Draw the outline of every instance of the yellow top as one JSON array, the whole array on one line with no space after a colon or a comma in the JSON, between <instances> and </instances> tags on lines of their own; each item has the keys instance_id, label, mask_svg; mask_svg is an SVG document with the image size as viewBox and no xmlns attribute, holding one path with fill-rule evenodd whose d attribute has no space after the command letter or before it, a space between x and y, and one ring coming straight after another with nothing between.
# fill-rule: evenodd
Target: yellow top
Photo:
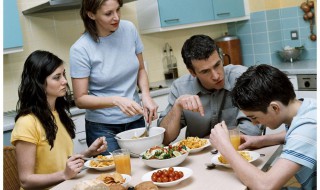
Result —
<instances>
[{"instance_id":1,"label":"yellow top","mask_svg":"<svg viewBox=\"0 0 320 190\"><path fill-rule=\"evenodd\" d=\"M53 113L58 129L54 143L54 147L50 151L50 146L47 141L45 131L37 117L32 114L20 117L17 121L11 135L11 142L14 146L17 140L19 140L32 143L36 145L36 153L35 174L47 174L57 172L65 169L67 158L73 154L73 142L70 136L61 121L57 112L53 110L52 114Z\"/></svg>"}]
</instances>

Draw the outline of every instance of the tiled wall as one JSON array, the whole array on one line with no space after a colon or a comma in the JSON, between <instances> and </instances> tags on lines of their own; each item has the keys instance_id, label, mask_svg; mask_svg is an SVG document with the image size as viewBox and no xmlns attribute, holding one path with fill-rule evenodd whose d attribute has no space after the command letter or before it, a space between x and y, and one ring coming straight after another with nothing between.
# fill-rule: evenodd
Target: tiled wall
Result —
<instances>
[{"instance_id":1,"label":"tiled wall","mask_svg":"<svg viewBox=\"0 0 320 190\"><path fill-rule=\"evenodd\" d=\"M297 47L304 46L305 50L299 59L310 59L315 60L316 58L317 43L309 39L310 31L310 23L303 20L303 12L298 6L285 8L254 12L251 13L251 19L247 21L243 21L235 23L228 23L228 30L229 34L237 35L240 39L243 56L243 64L247 66L264 63L274 65L280 64L282 60L276 51L282 50L286 46ZM291 31L298 31L298 40L291 40ZM314 33L316 33L316 28L314 25Z\"/></svg>"}]
</instances>

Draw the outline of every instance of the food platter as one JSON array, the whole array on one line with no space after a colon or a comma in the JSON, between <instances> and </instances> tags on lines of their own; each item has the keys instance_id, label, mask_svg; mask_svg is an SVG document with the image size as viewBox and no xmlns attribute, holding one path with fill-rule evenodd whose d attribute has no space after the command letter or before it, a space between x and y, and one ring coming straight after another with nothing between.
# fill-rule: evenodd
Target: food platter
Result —
<instances>
[{"instance_id":1,"label":"food platter","mask_svg":"<svg viewBox=\"0 0 320 190\"><path fill-rule=\"evenodd\" d=\"M219 153L217 154L216 155L212 157L211 162L217 165L219 165L229 168L231 168L230 164L225 164L219 161L218 157L222 155ZM258 152L252 151L240 151L238 152L243 152L248 153L251 158L252 159L248 160L248 162L252 162L256 160L260 157L260 154Z\"/></svg>"},{"instance_id":2,"label":"food platter","mask_svg":"<svg viewBox=\"0 0 320 190\"><path fill-rule=\"evenodd\" d=\"M187 147L190 149L189 152L190 153L196 153L201 151L205 148L211 145L210 141L208 140L210 139L203 139L201 140L206 140L206 144L205 144L202 146L198 148L193 148ZM177 142L172 145L179 145L181 141Z\"/></svg>"},{"instance_id":3,"label":"food platter","mask_svg":"<svg viewBox=\"0 0 320 190\"><path fill-rule=\"evenodd\" d=\"M97 170L102 171L110 170L116 167L115 166L114 161L113 164L106 166L100 167L96 167L90 166L90 162L93 160L89 160L85 162L84 165L84 166L88 168ZM112 156L106 156L107 158L112 159Z\"/></svg>"},{"instance_id":4,"label":"food platter","mask_svg":"<svg viewBox=\"0 0 320 190\"><path fill-rule=\"evenodd\" d=\"M193 172L191 169L184 167L173 167L175 171L182 171L184 175L183 177L177 180L169 182L152 182L156 185L160 187L168 187L176 185L192 176ZM147 173L142 176L142 181L152 181L152 179L151 178L153 173L159 170L169 169L168 168L167 166L167 168L163 168L151 171Z\"/></svg>"}]
</instances>

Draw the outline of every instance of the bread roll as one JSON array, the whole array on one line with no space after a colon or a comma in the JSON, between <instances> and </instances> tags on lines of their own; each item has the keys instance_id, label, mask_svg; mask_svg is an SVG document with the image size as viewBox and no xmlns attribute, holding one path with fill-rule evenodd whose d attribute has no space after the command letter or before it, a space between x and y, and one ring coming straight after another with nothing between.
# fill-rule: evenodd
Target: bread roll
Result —
<instances>
[{"instance_id":1,"label":"bread roll","mask_svg":"<svg viewBox=\"0 0 320 190\"><path fill-rule=\"evenodd\" d=\"M139 183L139 184L135 186L135 190L158 190L158 187L151 181L144 181L146 182Z\"/></svg>"}]
</instances>

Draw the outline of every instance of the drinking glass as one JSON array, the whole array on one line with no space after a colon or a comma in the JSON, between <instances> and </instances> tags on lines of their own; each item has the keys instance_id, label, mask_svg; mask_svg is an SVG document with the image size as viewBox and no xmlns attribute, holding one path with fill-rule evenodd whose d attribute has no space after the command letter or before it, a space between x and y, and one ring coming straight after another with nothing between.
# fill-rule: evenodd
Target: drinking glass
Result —
<instances>
[{"instance_id":1,"label":"drinking glass","mask_svg":"<svg viewBox=\"0 0 320 190\"><path fill-rule=\"evenodd\" d=\"M238 148L240 145L240 132L239 127L235 126L233 126L228 129L229 133L229 135L231 143L235 149L236 150L238 150Z\"/></svg>"},{"instance_id":2,"label":"drinking glass","mask_svg":"<svg viewBox=\"0 0 320 190\"><path fill-rule=\"evenodd\" d=\"M112 152L113 158L115 163L116 171L117 172L121 174L126 174L131 175L131 166L130 157L130 153L128 149L117 149L119 150L115 150Z\"/></svg>"}]
</instances>

